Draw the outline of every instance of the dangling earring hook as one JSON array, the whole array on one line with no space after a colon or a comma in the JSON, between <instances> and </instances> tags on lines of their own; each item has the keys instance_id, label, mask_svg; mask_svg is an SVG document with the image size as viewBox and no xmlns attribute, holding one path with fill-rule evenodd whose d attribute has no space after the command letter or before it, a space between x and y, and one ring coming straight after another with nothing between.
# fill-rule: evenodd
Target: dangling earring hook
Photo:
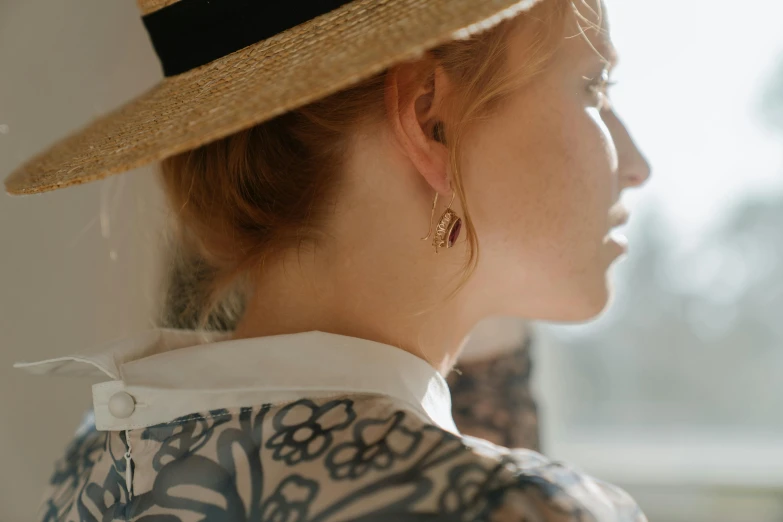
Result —
<instances>
[{"instance_id":1,"label":"dangling earring hook","mask_svg":"<svg viewBox=\"0 0 783 522\"><path fill-rule=\"evenodd\" d=\"M433 223L434 215L439 194L436 190L436 192L431 212L431 216L428 234L424 237L419 239L423 240L427 240L431 237Z\"/></svg>"}]
</instances>

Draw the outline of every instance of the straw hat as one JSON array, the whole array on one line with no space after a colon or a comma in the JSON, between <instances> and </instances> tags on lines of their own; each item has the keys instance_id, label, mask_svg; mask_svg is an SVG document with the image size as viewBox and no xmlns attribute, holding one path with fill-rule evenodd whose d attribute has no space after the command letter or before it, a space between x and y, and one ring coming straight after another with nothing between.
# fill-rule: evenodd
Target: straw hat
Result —
<instances>
[{"instance_id":1,"label":"straw hat","mask_svg":"<svg viewBox=\"0 0 783 522\"><path fill-rule=\"evenodd\" d=\"M162 65L165 78L153 88L48 148L8 176L4 183L9 194L32 194L88 182L140 167L242 130L345 88L403 60L413 58L446 41L467 37L530 8L540 0L287 0L283 2L254 0L138 0L143 20Z\"/></svg>"}]
</instances>

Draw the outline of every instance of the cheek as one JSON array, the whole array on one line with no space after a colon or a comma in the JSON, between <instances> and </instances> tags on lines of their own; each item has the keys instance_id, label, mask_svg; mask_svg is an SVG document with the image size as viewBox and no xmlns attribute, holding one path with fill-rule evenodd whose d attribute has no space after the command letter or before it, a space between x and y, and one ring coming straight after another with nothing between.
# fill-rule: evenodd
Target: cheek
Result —
<instances>
[{"instance_id":1,"label":"cheek","mask_svg":"<svg viewBox=\"0 0 783 522\"><path fill-rule=\"evenodd\" d=\"M510 105L507 110L487 121L470 136L471 147L465 151L465 186L470 195L471 211L482 244L517 261L526 260L543 270L556 266L561 274L584 266L588 258L596 257L608 224L608 211L617 193L615 174L617 166L617 155L610 133L595 109L587 109L580 103L575 103L572 97L534 103L521 101Z\"/></svg>"}]
</instances>

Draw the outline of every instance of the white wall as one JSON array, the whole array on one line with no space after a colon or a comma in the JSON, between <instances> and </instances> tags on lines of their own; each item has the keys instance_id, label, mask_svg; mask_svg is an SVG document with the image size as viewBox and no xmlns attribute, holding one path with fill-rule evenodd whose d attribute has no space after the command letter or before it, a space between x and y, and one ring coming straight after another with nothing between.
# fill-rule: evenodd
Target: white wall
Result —
<instances>
[{"instance_id":1,"label":"white wall","mask_svg":"<svg viewBox=\"0 0 783 522\"><path fill-rule=\"evenodd\" d=\"M53 460L61 455L83 412L91 403L90 382L61 378L34 377L11 368L12 362L90 351L100 343L149 326L157 295L155 286L156 246L162 207L151 171L140 170L105 181L37 196L11 197L0 193L0 399L0 463L0 521L30 520L51 472ZM0 0L0 176L5 177L11 169L50 142L155 83L161 77L157 63L133 1L90 0L67 2L45 0Z\"/></svg>"}]
</instances>

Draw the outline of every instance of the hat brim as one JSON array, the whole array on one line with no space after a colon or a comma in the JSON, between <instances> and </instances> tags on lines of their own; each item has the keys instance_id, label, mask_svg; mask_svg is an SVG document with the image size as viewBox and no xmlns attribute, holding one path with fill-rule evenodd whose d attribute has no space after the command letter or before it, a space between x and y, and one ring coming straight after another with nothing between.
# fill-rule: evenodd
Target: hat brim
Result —
<instances>
[{"instance_id":1,"label":"hat brim","mask_svg":"<svg viewBox=\"0 0 783 522\"><path fill-rule=\"evenodd\" d=\"M226 136L346 88L396 63L413 58L446 41L470 36L530 8L541 0L358 0L271 38L245 48L186 73L166 78L146 92L53 145L20 167L5 179L8 194L33 194L93 181L140 167Z\"/></svg>"}]
</instances>

